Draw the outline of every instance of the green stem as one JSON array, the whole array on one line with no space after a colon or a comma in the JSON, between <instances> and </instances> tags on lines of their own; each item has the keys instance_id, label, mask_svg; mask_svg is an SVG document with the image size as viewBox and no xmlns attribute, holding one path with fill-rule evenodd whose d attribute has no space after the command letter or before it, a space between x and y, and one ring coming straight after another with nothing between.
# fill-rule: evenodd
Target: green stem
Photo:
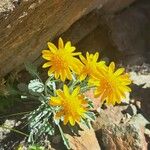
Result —
<instances>
[{"instance_id":1,"label":"green stem","mask_svg":"<svg viewBox=\"0 0 150 150\"><path fill-rule=\"evenodd\" d=\"M70 150L70 146L68 140L65 136L63 132L61 126L60 128L59 122L57 125L61 134L62 140L63 138L64 143L68 150L69 148Z\"/></svg>"},{"instance_id":2,"label":"green stem","mask_svg":"<svg viewBox=\"0 0 150 150\"><path fill-rule=\"evenodd\" d=\"M73 91L74 87L79 83L81 82L79 80L75 80L77 81L74 81L70 87L71 91Z\"/></svg>"},{"instance_id":3,"label":"green stem","mask_svg":"<svg viewBox=\"0 0 150 150\"><path fill-rule=\"evenodd\" d=\"M4 116L0 116L0 118L10 117L20 115L26 114L31 112L32 111L28 111L26 112L22 112L9 115Z\"/></svg>"},{"instance_id":4,"label":"green stem","mask_svg":"<svg viewBox=\"0 0 150 150\"><path fill-rule=\"evenodd\" d=\"M20 134L28 137L29 135L18 130L10 128L10 127L5 126L1 125L0 127L6 129L7 129Z\"/></svg>"},{"instance_id":5,"label":"green stem","mask_svg":"<svg viewBox=\"0 0 150 150\"><path fill-rule=\"evenodd\" d=\"M84 86L86 87L82 87L80 91L84 93L85 92L91 89L97 87L95 86Z\"/></svg>"}]
</instances>

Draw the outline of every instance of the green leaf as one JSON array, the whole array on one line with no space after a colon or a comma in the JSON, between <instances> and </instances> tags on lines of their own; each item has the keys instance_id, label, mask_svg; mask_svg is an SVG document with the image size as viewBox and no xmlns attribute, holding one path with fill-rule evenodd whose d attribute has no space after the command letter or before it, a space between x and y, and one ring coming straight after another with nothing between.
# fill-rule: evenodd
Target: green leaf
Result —
<instances>
[{"instance_id":1,"label":"green leaf","mask_svg":"<svg viewBox=\"0 0 150 150\"><path fill-rule=\"evenodd\" d=\"M25 65L26 70L34 77L38 77L39 79L39 73L37 71L37 67L36 67L32 64L31 64L28 62L26 62Z\"/></svg>"},{"instance_id":2,"label":"green leaf","mask_svg":"<svg viewBox=\"0 0 150 150\"><path fill-rule=\"evenodd\" d=\"M94 113L92 112L86 112L86 116L89 120L94 121L95 121L96 117Z\"/></svg>"},{"instance_id":3,"label":"green leaf","mask_svg":"<svg viewBox=\"0 0 150 150\"><path fill-rule=\"evenodd\" d=\"M68 140L64 134L62 129L60 125L58 123L57 125L61 134L61 136L63 140L64 144L67 148L68 149L70 149L70 145Z\"/></svg>"},{"instance_id":4,"label":"green leaf","mask_svg":"<svg viewBox=\"0 0 150 150\"><path fill-rule=\"evenodd\" d=\"M92 128L90 121L86 119L84 119L83 118L82 123L90 129Z\"/></svg>"},{"instance_id":5,"label":"green leaf","mask_svg":"<svg viewBox=\"0 0 150 150\"><path fill-rule=\"evenodd\" d=\"M44 150L46 149L42 146L36 145L30 145L28 149L29 150Z\"/></svg>"}]
</instances>

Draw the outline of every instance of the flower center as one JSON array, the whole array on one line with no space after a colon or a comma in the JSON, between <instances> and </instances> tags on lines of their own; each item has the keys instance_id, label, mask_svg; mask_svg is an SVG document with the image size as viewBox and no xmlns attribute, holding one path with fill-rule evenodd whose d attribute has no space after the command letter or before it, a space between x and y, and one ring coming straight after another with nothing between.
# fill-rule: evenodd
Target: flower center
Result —
<instances>
[{"instance_id":1,"label":"flower center","mask_svg":"<svg viewBox=\"0 0 150 150\"><path fill-rule=\"evenodd\" d=\"M63 56L61 56L61 57L57 55L58 56L54 56L52 60L52 62L56 69L59 70L65 69L67 66L67 64Z\"/></svg>"},{"instance_id":2,"label":"flower center","mask_svg":"<svg viewBox=\"0 0 150 150\"><path fill-rule=\"evenodd\" d=\"M102 81L102 89L111 94L113 91L113 82L111 81L109 81L105 79Z\"/></svg>"},{"instance_id":3,"label":"flower center","mask_svg":"<svg viewBox=\"0 0 150 150\"><path fill-rule=\"evenodd\" d=\"M66 99L68 100L64 100L63 104L64 108L66 114L70 114L70 115L75 117L77 112L78 107L81 107L79 106L77 101L70 99Z\"/></svg>"}]
</instances>

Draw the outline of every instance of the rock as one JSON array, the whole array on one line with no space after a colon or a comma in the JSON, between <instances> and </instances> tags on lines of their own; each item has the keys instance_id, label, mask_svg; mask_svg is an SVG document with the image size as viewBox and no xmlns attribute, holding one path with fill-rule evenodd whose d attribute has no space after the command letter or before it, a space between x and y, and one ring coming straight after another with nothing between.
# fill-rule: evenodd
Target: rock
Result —
<instances>
[{"instance_id":1,"label":"rock","mask_svg":"<svg viewBox=\"0 0 150 150\"><path fill-rule=\"evenodd\" d=\"M136 114L136 115L132 117L132 118L129 122L129 123L134 125L137 126L135 125L145 127L146 125L150 123L142 114Z\"/></svg>"},{"instance_id":2,"label":"rock","mask_svg":"<svg viewBox=\"0 0 150 150\"><path fill-rule=\"evenodd\" d=\"M95 133L93 129L88 129L84 127L82 127L83 129L83 131L79 131L79 136L72 136L68 134L66 134L67 139L68 138L71 148L71 149L76 150L99 150L101 149L98 143Z\"/></svg>"},{"instance_id":3,"label":"rock","mask_svg":"<svg viewBox=\"0 0 150 150\"><path fill-rule=\"evenodd\" d=\"M130 115L130 113L128 114L127 112L124 116L122 113L122 111L126 110L128 106L114 106L116 107L111 107L101 111L95 122L93 123L93 127L96 133L96 136L101 147L101 149L108 150L148 150L147 145L148 147L148 144L145 137L146 126L150 123L149 122L142 114L136 114L132 116L128 117L125 115ZM133 110L131 110L132 114L134 114Z\"/></svg>"},{"instance_id":4,"label":"rock","mask_svg":"<svg viewBox=\"0 0 150 150\"><path fill-rule=\"evenodd\" d=\"M13 120L6 120L2 126L3 126L5 127L0 127L0 143L6 136L6 135L10 133L12 131L8 130L11 129L15 126L15 122L17 121ZM0 146L0 148L1 148L1 147Z\"/></svg>"},{"instance_id":5,"label":"rock","mask_svg":"<svg viewBox=\"0 0 150 150\"><path fill-rule=\"evenodd\" d=\"M57 36L58 36L65 31L77 20L84 15L97 8L102 4L102 0L94 0L89 4L90 0L84 1L80 1L76 2L72 0L66 0L62 1L60 0L56 1L43 0L35 2L29 1L21 1L19 5L11 12L7 13L7 17L0 13L0 17L2 21L0 23L0 52L1 50L0 59L0 76L3 76L15 68L20 66L26 61L33 61L37 59L41 54L41 50L47 47L46 45L47 41L52 40ZM9 60L11 60L11 64L7 65ZM34 8L33 6L34 3Z\"/></svg>"},{"instance_id":6,"label":"rock","mask_svg":"<svg viewBox=\"0 0 150 150\"><path fill-rule=\"evenodd\" d=\"M90 98L93 103L94 108L93 109L93 110L97 110L100 106L101 108L102 103L100 98L99 97L97 98L94 97L94 93L92 89L90 89L90 90L84 93L86 97Z\"/></svg>"},{"instance_id":7,"label":"rock","mask_svg":"<svg viewBox=\"0 0 150 150\"><path fill-rule=\"evenodd\" d=\"M125 117L123 113L121 112L124 111L126 109L127 109L128 106L124 105L126 106L122 106L118 105L120 106L113 106L115 107L111 106L107 107L105 110L101 109L99 115L96 119L94 123L93 122L93 126L94 130L98 130L104 126L108 125L112 123L113 124L119 125L123 118Z\"/></svg>"},{"instance_id":8,"label":"rock","mask_svg":"<svg viewBox=\"0 0 150 150\"><path fill-rule=\"evenodd\" d=\"M138 110L140 113L141 111L145 118L146 117L150 122L150 117L149 119L150 113L150 105L149 101L150 93L150 88L142 88L142 86L138 86L134 84L133 86L132 84L132 90L131 97L136 100L140 102L141 104L140 109Z\"/></svg>"},{"instance_id":9,"label":"rock","mask_svg":"<svg viewBox=\"0 0 150 150\"><path fill-rule=\"evenodd\" d=\"M131 115L132 116L137 114L137 109L135 105L131 104L126 108L128 109L124 110L124 113L127 113Z\"/></svg>"},{"instance_id":10,"label":"rock","mask_svg":"<svg viewBox=\"0 0 150 150\"><path fill-rule=\"evenodd\" d=\"M147 150L147 144L145 140L143 129L138 129L133 126L129 125L125 125L120 126L110 125L111 126L106 126L101 129L102 130L96 131L96 134L98 139L101 144L101 148L107 150L141 150Z\"/></svg>"},{"instance_id":11,"label":"rock","mask_svg":"<svg viewBox=\"0 0 150 150\"><path fill-rule=\"evenodd\" d=\"M149 63L149 60L150 54L148 50L150 46L150 39L149 35L150 35L149 31L150 23L150 15L149 11L150 7L150 1L148 0L144 0L142 1L137 1L130 6L119 13L113 14L105 12L107 14L105 15L101 15L99 26L95 29L87 36L78 43L77 46L81 49L92 52L99 51L101 55L101 57L108 57L110 60L117 61L123 64L128 65L136 65L136 64L140 65L144 63ZM115 8L115 6L117 2L113 4Z\"/></svg>"},{"instance_id":12,"label":"rock","mask_svg":"<svg viewBox=\"0 0 150 150\"><path fill-rule=\"evenodd\" d=\"M136 107L139 109L141 109L141 102L137 100L135 103Z\"/></svg>"},{"instance_id":13,"label":"rock","mask_svg":"<svg viewBox=\"0 0 150 150\"><path fill-rule=\"evenodd\" d=\"M134 72L130 72L130 76L134 84L138 85L142 85L142 88L149 88L150 86L150 73L146 74L143 74Z\"/></svg>"},{"instance_id":14,"label":"rock","mask_svg":"<svg viewBox=\"0 0 150 150\"><path fill-rule=\"evenodd\" d=\"M120 11L125 8L130 7L128 6L137 0L124 0L126 1L118 0L110 0L103 6L102 11L103 11L108 14L109 13L113 13L117 11Z\"/></svg>"},{"instance_id":15,"label":"rock","mask_svg":"<svg viewBox=\"0 0 150 150\"><path fill-rule=\"evenodd\" d=\"M18 1L19 0L1 0L0 3L0 13L11 11L13 11L13 10L15 7L14 3Z\"/></svg>"},{"instance_id":16,"label":"rock","mask_svg":"<svg viewBox=\"0 0 150 150\"><path fill-rule=\"evenodd\" d=\"M110 13L109 10L113 7L112 13L116 12L131 4L135 0L127 0L125 3L121 0L113 1L115 0L93 0L92 2L89 0L83 0L79 1L67 0L62 1L60 0L57 1L47 0L31 1L27 0L19 1L15 0L3 0L0 4L3 2L10 2L11 5L7 5L5 9L0 12L0 19L2 20L0 23L0 49L1 53L0 58L0 76L4 76L8 73L14 69L18 70L22 69L23 63L26 61L35 62L33 61L41 62L38 58L41 54L41 50L48 47L46 45L47 41L52 41L63 33L74 23L80 18L85 15L94 10L101 10L104 5L105 7L104 11L101 11L98 17L106 12ZM71 40L70 33L73 38L77 32L77 36L73 39L82 38L97 27L98 21L97 17L93 15L93 18L88 19L84 21L81 21L81 24L77 22L77 26L72 28L74 28L73 35L70 29L68 32L69 36L65 38ZM13 1L17 4L15 8ZM12 63L8 63L10 59ZM114 5L115 1L117 3ZM107 8L107 4L109 5Z\"/></svg>"},{"instance_id":17,"label":"rock","mask_svg":"<svg viewBox=\"0 0 150 150\"><path fill-rule=\"evenodd\" d=\"M113 41L114 44L121 53L122 51L122 62L125 64L141 64L144 62L149 62L149 60L150 54L148 50L150 46L150 29L149 31L150 23L150 13L149 8L150 10L150 4L149 0L142 0L144 1L139 1L135 2L132 6L127 9L123 11L119 14L111 17L107 20L107 24L111 32L110 36Z\"/></svg>"}]
</instances>

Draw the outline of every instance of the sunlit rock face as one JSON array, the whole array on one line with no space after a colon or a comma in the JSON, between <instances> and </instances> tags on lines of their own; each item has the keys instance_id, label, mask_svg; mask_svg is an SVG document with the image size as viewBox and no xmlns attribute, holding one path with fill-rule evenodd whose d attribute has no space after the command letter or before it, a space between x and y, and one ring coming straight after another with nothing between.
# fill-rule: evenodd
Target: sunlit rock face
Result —
<instances>
[{"instance_id":1,"label":"sunlit rock face","mask_svg":"<svg viewBox=\"0 0 150 150\"><path fill-rule=\"evenodd\" d=\"M41 53L41 49L44 49L47 41L53 40L69 29L72 24L76 24L75 22L85 15L93 11L94 10L98 11L98 15L108 13L112 14L125 8L136 0L129 0L125 1L119 0L107 0L109 1L101 0L93 0L91 3L91 0L82 0L77 2L72 0L66 0L62 1L60 0L56 1L48 0L36 0L38 1L30 0L2 0L0 3L0 20L1 18L0 25L0 76L4 76L11 71L18 68L19 70L23 68L23 62L28 61L34 62L39 57ZM88 26L89 22L85 21L84 26L85 30L80 32L82 38L92 31L93 27ZM94 21L89 23L92 24L97 24L97 19ZM77 37L78 41L82 40ZM42 62L38 60L39 64ZM72 37L76 35L72 34ZM97 26L95 25L94 28ZM80 26L77 27L80 28Z\"/></svg>"}]
</instances>

